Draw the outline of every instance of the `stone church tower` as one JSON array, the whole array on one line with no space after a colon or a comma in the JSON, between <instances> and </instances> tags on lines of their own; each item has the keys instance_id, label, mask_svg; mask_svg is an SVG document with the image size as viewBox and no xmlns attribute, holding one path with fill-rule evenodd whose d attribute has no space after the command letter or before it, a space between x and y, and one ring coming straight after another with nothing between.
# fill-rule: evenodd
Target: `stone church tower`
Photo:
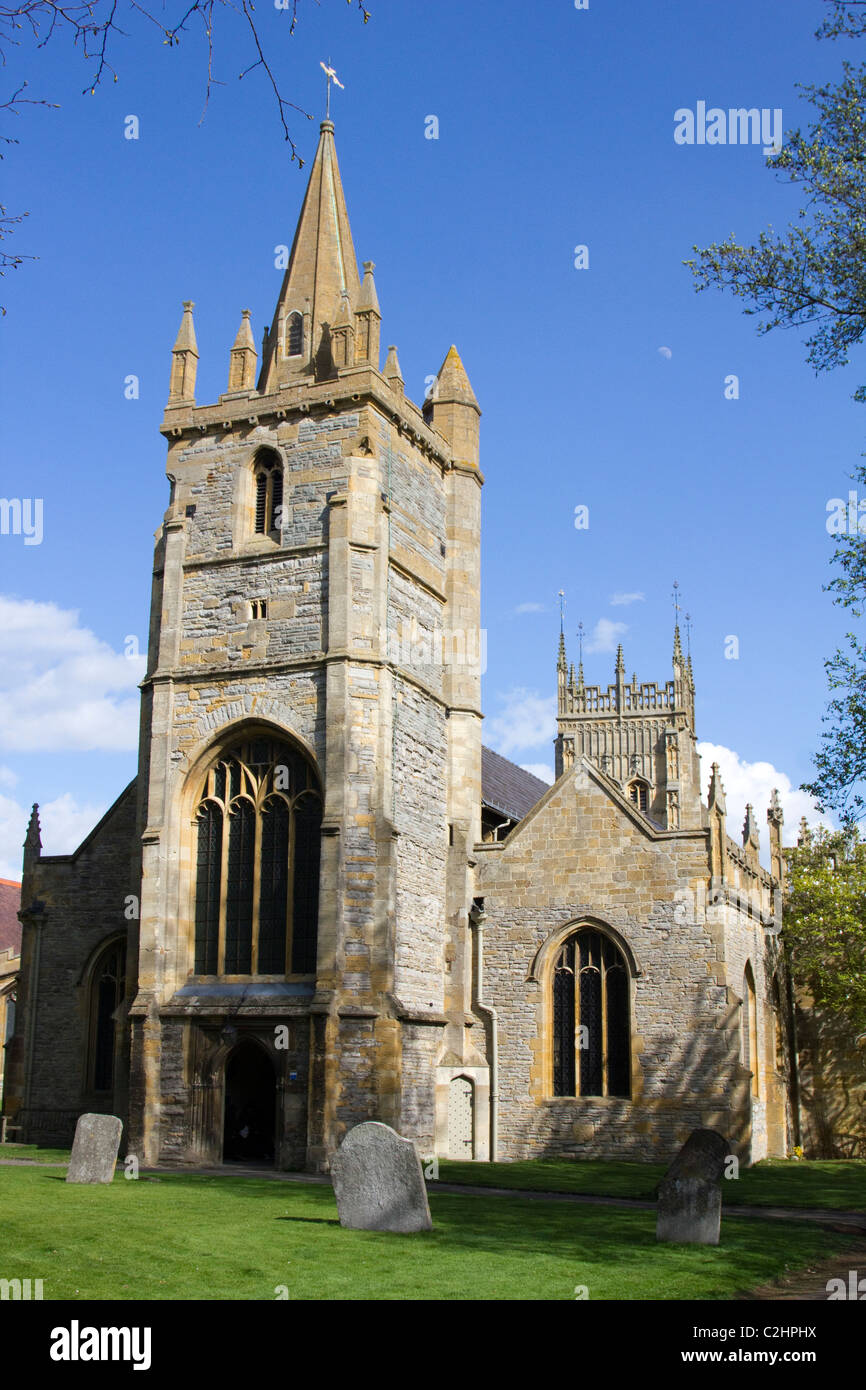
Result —
<instances>
[{"instance_id":1,"label":"stone church tower","mask_svg":"<svg viewBox=\"0 0 866 1390\"><path fill-rule=\"evenodd\" d=\"M268 1067L276 1069L278 1166L319 1165L351 1125L376 1117L433 1149L438 1062L446 1100L452 1071L482 1060L469 1043L468 905L472 903L471 846L481 838L479 408L456 348L450 348L428 400L419 408L406 396L395 347L380 368L380 310L371 260L359 275L330 121L324 121L285 276L259 363L247 310L229 355L228 388L213 405L195 402L197 344L189 302L176 340L164 424L172 498L156 543L148 668L143 684L138 811L142 848L140 919L128 953L130 1056L130 1148L150 1164L160 1159L220 1161L224 1109L268 1088Z\"/></svg>"},{"instance_id":2,"label":"stone church tower","mask_svg":"<svg viewBox=\"0 0 866 1390\"><path fill-rule=\"evenodd\" d=\"M573 766L576 758L587 757L625 789L631 802L665 829L691 828L702 825L700 767L695 729L695 689L690 656L684 659L678 625L675 629L671 679L662 684L638 682L634 674L628 683L622 646L618 647L614 684L604 688L585 685L581 659L576 680L573 665L568 668L564 636L560 637L557 671L558 707L557 712L556 777Z\"/></svg>"}]
</instances>

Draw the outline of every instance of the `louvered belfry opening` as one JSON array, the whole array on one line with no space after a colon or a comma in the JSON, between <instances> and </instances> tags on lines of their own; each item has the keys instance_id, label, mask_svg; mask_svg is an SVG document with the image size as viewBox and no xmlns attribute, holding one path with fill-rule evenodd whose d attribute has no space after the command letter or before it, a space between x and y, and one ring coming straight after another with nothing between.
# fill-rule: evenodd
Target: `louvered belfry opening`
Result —
<instances>
[{"instance_id":1,"label":"louvered belfry opening","mask_svg":"<svg viewBox=\"0 0 866 1390\"><path fill-rule=\"evenodd\" d=\"M271 450L264 449L257 454L254 465L255 493L255 534L280 536L283 501L283 472L282 463L278 455Z\"/></svg>"},{"instance_id":2,"label":"louvered belfry opening","mask_svg":"<svg viewBox=\"0 0 866 1390\"><path fill-rule=\"evenodd\" d=\"M560 948L553 971L553 1092L555 1096L611 1096L628 1097L630 1093L630 1047L628 975L625 960L616 945L601 932L587 928L576 932Z\"/></svg>"},{"instance_id":3,"label":"louvered belfry opening","mask_svg":"<svg viewBox=\"0 0 866 1390\"><path fill-rule=\"evenodd\" d=\"M303 318L300 312L295 311L288 318L286 351L288 356L297 356L303 353Z\"/></svg>"},{"instance_id":4,"label":"louvered belfry opening","mask_svg":"<svg viewBox=\"0 0 866 1390\"><path fill-rule=\"evenodd\" d=\"M197 806L197 859L195 897L195 974L207 976L313 974L316 967L320 845L322 801L315 770L295 746L274 738L262 737L242 740L224 750L206 773Z\"/></svg>"}]
</instances>

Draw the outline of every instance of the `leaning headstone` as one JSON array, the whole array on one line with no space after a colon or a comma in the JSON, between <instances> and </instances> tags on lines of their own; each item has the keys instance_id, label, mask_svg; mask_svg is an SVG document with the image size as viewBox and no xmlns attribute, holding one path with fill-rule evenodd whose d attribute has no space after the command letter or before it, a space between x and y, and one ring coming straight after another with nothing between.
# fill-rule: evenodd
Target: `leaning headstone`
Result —
<instances>
[{"instance_id":1,"label":"leaning headstone","mask_svg":"<svg viewBox=\"0 0 866 1390\"><path fill-rule=\"evenodd\" d=\"M102 1114L88 1113L80 1116L78 1120L66 1180L73 1183L111 1183L114 1176L122 1130L122 1121L116 1117Z\"/></svg>"},{"instance_id":2,"label":"leaning headstone","mask_svg":"<svg viewBox=\"0 0 866 1390\"><path fill-rule=\"evenodd\" d=\"M379 1122L365 1122L350 1130L331 1160L331 1175L341 1225L348 1228L406 1233L432 1229L432 1224L420 1159L412 1141L401 1137L387 1125Z\"/></svg>"},{"instance_id":3,"label":"leaning headstone","mask_svg":"<svg viewBox=\"0 0 866 1390\"><path fill-rule=\"evenodd\" d=\"M721 1216L721 1185L729 1144L725 1137L709 1129L698 1129L691 1134L659 1184L656 1237L658 1241L715 1245L719 1243Z\"/></svg>"}]
</instances>

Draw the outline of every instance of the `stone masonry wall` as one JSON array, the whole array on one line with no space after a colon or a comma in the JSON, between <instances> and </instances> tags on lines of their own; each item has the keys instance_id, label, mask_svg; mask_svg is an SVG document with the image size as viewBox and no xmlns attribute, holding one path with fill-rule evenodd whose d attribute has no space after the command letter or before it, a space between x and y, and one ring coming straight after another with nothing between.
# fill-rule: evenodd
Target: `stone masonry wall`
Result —
<instances>
[{"instance_id":1,"label":"stone masonry wall","mask_svg":"<svg viewBox=\"0 0 866 1390\"><path fill-rule=\"evenodd\" d=\"M26 980L28 1006L36 1011L29 1106L25 1121L25 1137L60 1143L71 1141L77 1115L85 1110L112 1110L112 1095L97 1095L87 1090L85 1071L88 1047L89 1011L89 967L100 946L130 926L125 914L127 896L138 894L138 882L131 877L131 864L135 841L135 783L129 785L81 849L71 856L46 856L35 867L34 896L45 905L37 980Z\"/></svg>"},{"instance_id":2,"label":"stone masonry wall","mask_svg":"<svg viewBox=\"0 0 866 1390\"><path fill-rule=\"evenodd\" d=\"M706 836L693 832L653 837L581 765L561 779L500 850L479 850L478 890L486 901L483 996L497 1008L500 1021L500 1156L513 1159L551 1154L664 1160L673 1154L692 1129L704 1125L727 1130L737 1068L737 1039L730 1029L723 965L724 939L687 907L707 875ZM638 973L631 973L632 1098L560 1098L552 1095L552 969L555 950L568 925L586 921L610 928L634 954Z\"/></svg>"},{"instance_id":3,"label":"stone masonry wall","mask_svg":"<svg viewBox=\"0 0 866 1390\"><path fill-rule=\"evenodd\" d=\"M395 993L402 1002L425 1009L442 1010L443 1002L445 919L444 888L447 846L445 779L447 743L445 711L407 681L395 680L394 783L394 824L398 832L397 863Z\"/></svg>"}]
</instances>

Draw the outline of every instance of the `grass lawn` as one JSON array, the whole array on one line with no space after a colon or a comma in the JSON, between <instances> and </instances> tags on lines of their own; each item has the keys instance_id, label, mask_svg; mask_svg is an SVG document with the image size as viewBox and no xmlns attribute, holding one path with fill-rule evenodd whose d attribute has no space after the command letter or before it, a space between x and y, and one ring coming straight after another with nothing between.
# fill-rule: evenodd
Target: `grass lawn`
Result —
<instances>
[{"instance_id":1,"label":"grass lawn","mask_svg":"<svg viewBox=\"0 0 866 1390\"><path fill-rule=\"evenodd\" d=\"M654 1200L656 1185L669 1165L595 1160L562 1160L550 1159L491 1164L439 1160L439 1177L442 1182L473 1185ZM723 1200L734 1205L777 1206L866 1211L866 1160L820 1161L769 1159L749 1169L741 1169L738 1179L723 1182Z\"/></svg>"},{"instance_id":2,"label":"grass lawn","mask_svg":"<svg viewBox=\"0 0 866 1390\"><path fill-rule=\"evenodd\" d=\"M338 1224L334 1199L329 1187L247 1179L172 1174L129 1181L119 1174L111 1186L67 1186L62 1171L41 1167L0 1167L0 1201L4 1215L0 1278L43 1278L45 1299L274 1299L277 1286L286 1285L291 1300L340 1299L405 1300L573 1300L576 1285L586 1285L590 1299L725 1299L846 1248L847 1238L809 1226L731 1218L725 1222L719 1248L656 1244L654 1212L430 1192L435 1230L415 1236L345 1231Z\"/></svg>"}]
</instances>

